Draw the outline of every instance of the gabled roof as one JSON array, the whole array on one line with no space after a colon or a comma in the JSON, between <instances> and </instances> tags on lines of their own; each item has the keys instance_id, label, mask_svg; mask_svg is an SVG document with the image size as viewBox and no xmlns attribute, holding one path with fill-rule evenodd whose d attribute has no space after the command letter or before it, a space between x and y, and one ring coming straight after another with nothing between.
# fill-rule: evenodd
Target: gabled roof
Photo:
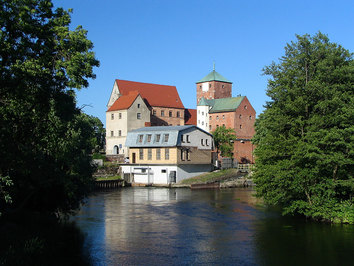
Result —
<instances>
[{"instance_id":1,"label":"gabled roof","mask_svg":"<svg viewBox=\"0 0 354 266\"><path fill-rule=\"evenodd\" d=\"M215 101L214 99L207 99L203 97L202 97L198 103L197 106L210 106L212 107L214 105Z\"/></svg>"},{"instance_id":2,"label":"gabled roof","mask_svg":"<svg viewBox=\"0 0 354 266\"><path fill-rule=\"evenodd\" d=\"M196 82L197 84L200 83L211 81L218 81L228 83L233 83L227 79L220 74L214 70L211 72L206 76L200 80Z\"/></svg>"},{"instance_id":3,"label":"gabled roof","mask_svg":"<svg viewBox=\"0 0 354 266\"><path fill-rule=\"evenodd\" d=\"M234 97L218 99L213 99L212 101L214 101L212 105L208 105L212 107L209 111L209 113L215 113L222 112L235 111L239 106L245 97L246 96L241 96L237 97ZM211 100L207 100L205 101L210 101L211 102Z\"/></svg>"},{"instance_id":4,"label":"gabled roof","mask_svg":"<svg viewBox=\"0 0 354 266\"><path fill-rule=\"evenodd\" d=\"M198 130L210 136L212 136L211 134L201 129L194 125L187 125L183 126L161 126L145 127L130 131L127 135L125 146L130 147L171 147L179 145L179 135L185 131L190 132L194 130ZM151 138L150 142L147 142L147 136L151 134ZM168 140L166 143L164 135L168 134ZM139 135L143 136L142 142L139 142ZM158 142L155 135L161 135Z\"/></svg>"},{"instance_id":5,"label":"gabled roof","mask_svg":"<svg viewBox=\"0 0 354 266\"><path fill-rule=\"evenodd\" d=\"M197 110L195 109L185 109L185 125L197 125Z\"/></svg>"},{"instance_id":6,"label":"gabled roof","mask_svg":"<svg viewBox=\"0 0 354 266\"><path fill-rule=\"evenodd\" d=\"M117 99L114 103L107 111L112 111L129 109L139 95L139 92L135 91L132 91L127 94L128 95L123 95Z\"/></svg>"},{"instance_id":7,"label":"gabled roof","mask_svg":"<svg viewBox=\"0 0 354 266\"><path fill-rule=\"evenodd\" d=\"M142 98L147 101L150 106L163 107L178 108L185 109L175 86L163 85L154 84L137 82L131 81L121 80L115 79L118 86L119 91L121 95L126 95L132 91L138 91Z\"/></svg>"}]
</instances>

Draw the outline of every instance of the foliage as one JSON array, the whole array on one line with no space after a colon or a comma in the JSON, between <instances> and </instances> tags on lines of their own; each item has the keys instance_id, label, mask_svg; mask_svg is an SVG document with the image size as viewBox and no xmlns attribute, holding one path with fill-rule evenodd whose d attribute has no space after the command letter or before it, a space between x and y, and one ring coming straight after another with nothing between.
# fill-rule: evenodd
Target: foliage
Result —
<instances>
[{"instance_id":1,"label":"foliage","mask_svg":"<svg viewBox=\"0 0 354 266\"><path fill-rule=\"evenodd\" d=\"M222 157L232 157L233 149L233 141L236 140L236 134L233 128L227 128L224 126L220 126L222 127L217 127L212 133L214 138L214 142L217 150L217 154L220 151Z\"/></svg>"},{"instance_id":2,"label":"foliage","mask_svg":"<svg viewBox=\"0 0 354 266\"><path fill-rule=\"evenodd\" d=\"M0 80L1 84L0 91L0 176L6 176L14 184L6 189L6 193L10 193L12 204L2 205L1 210L28 210L46 212L69 212L79 206L80 202L89 191L93 181L89 155L93 148L90 139L94 134L90 121L76 106L74 87L78 89L88 86L88 78L94 78L93 67L99 64L92 51L93 45L86 37L87 32L79 26L73 31L69 31L70 13L60 8L54 10L51 1L43 0L10 0L1 2L0 11Z\"/></svg>"},{"instance_id":3,"label":"foliage","mask_svg":"<svg viewBox=\"0 0 354 266\"><path fill-rule=\"evenodd\" d=\"M99 153L96 153L92 154L92 159L101 159L105 162L107 159L105 155Z\"/></svg>"},{"instance_id":4,"label":"foliage","mask_svg":"<svg viewBox=\"0 0 354 266\"><path fill-rule=\"evenodd\" d=\"M91 144L94 148L94 151L97 152L104 149L105 141L105 130L103 126L103 124L99 118L92 116L86 115L87 117L88 122L90 123L92 128L93 128L94 134L91 138ZM102 158L95 158L98 159L104 159Z\"/></svg>"},{"instance_id":5,"label":"foliage","mask_svg":"<svg viewBox=\"0 0 354 266\"><path fill-rule=\"evenodd\" d=\"M272 99L267 103L265 111L260 115L256 122L256 134L254 138L256 161L254 179L257 184L257 193L269 204L282 204L284 214L301 214L315 219L336 222L354 223L354 182L353 178L354 146L354 97L353 93L354 85L354 67L352 54L341 46L330 42L327 36L319 33L314 36L296 36L298 41L289 43L285 48L285 54L278 64L274 63L264 68L264 74L272 76L268 83L267 95Z\"/></svg>"},{"instance_id":6,"label":"foliage","mask_svg":"<svg viewBox=\"0 0 354 266\"><path fill-rule=\"evenodd\" d=\"M122 179L120 175L116 175L114 176L98 177L96 177L96 181L107 181L116 180L120 180Z\"/></svg>"}]
</instances>

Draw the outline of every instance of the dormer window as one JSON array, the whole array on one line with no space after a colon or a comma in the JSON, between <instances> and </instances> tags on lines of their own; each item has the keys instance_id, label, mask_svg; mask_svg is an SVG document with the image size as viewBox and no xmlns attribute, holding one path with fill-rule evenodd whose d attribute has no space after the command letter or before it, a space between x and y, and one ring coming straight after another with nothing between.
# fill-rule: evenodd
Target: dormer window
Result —
<instances>
[{"instance_id":1,"label":"dormer window","mask_svg":"<svg viewBox=\"0 0 354 266\"><path fill-rule=\"evenodd\" d=\"M169 138L169 134L164 134L164 142L168 142Z\"/></svg>"},{"instance_id":2,"label":"dormer window","mask_svg":"<svg viewBox=\"0 0 354 266\"><path fill-rule=\"evenodd\" d=\"M142 143L143 139L143 135L138 135L138 143Z\"/></svg>"},{"instance_id":3,"label":"dormer window","mask_svg":"<svg viewBox=\"0 0 354 266\"><path fill-rule=\"evenodd\" d=\"M150 134L148 134L147 137L147 142L150 143L151 141L151 139L152 135Z\"/></svg>"}]
</instances>

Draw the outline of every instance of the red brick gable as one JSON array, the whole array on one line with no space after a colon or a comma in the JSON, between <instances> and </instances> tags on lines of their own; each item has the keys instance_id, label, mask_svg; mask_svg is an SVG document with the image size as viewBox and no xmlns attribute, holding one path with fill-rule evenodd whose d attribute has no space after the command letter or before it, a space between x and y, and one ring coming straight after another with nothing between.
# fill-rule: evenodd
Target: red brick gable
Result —
<instances>
[{"instance_id":1,"label":"red brick gable","mask_svg":"<svg viewBox=\"0 0 354 266\"><path fill-rule=\"evenodd\" d=\"M195 109L185 109L185 125L197 125L197 110Z\"/></svg>"},{"instance_id":2,"label":"red brick gable","mask_svg":"<svg viewBox=\"0 0 354 266\"><path fill-rule=\"evenodd\" d=\"M175 86L162 85L146 83L137 82L115 79L118 86L119 91L121 95L126 95L132 91L138 91L142 98L146 100L150 106L163 107L178 108L185 109Z\"/></svg>"},{"instance_id":3,"label":"red brick gable","mask_svg":"<svg viewBox=\"0 0 354 266\"><path fill-rule=\"evenodd\" d=\"M128 95L123 95L117 99L114 103L108 110L109 111L124 110L129 108L133 103L139 95L139 92L135 91L132 91L127 94Z\"/></svg>"}]
</instances>

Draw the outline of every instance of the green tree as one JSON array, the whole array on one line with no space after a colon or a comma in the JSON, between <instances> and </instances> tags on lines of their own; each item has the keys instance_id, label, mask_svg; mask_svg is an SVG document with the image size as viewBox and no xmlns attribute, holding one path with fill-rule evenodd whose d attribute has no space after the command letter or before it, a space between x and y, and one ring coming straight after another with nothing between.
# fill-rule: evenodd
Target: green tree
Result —
<instances>
[{"instance_id":1,"label":"green tree","mask_svg":"<svg viewBox=\"0 0 354 266\"><path fill-rule=\"evenodd\" d=\"M99 152L100 150L104 149L105 141L105 136L106 132L103 124L99 118L92 116L86 115L87 117L87 119L91 126L93 130L94 135L91 138L91 143L94 148L95 152Z\"/></svg>"},{"instance_id":2,"label":"green tree","mask_svg":"<svg viewBox=\"0 0 354 266\"><path fill-rule=\"evenodd\" d=\"M86 38L87 32L79 26L73 31L69 30L70 18L70 10L66 11L61 8L54 10L51 1L45 0L1 0L0 11L0 126L0 176L6 177L7 186L1 186L1 193L12 199L12 205L5 205L4 198L1 202L1 210L29 210L47 212L68 212L78 206L80 201L86 196L92 183L92 179L89 154L93 148L89 138L94 134L91 125L76 106L75 90L88 86L88 79L95 78L92 68L99 65L92 50L94 44Z\"/></svg>"},{"instance_id":3,"label":"green tree","mask_svg":"<svg viewBox=\"0 0 354 266\"><path fill-rule=\"evenodd\" d=\"M354 147L354 98L353 94L354 84L354 67L352 54L341 46L330 42L326 35L319 33L313 36L306 35L302 36L297 35L297 40L285 46L285 54L278 62L264 68L264 74L272 76L268 83L267 95L272 99L266 103L265 110L256 121L256 133L254 138L256 162L254 178L258 195L264 197L265 202L269 204L278 204L282 206L284 214L299 214L319 220L354 223L354 183L353 179Z\"/></svg>"},{"instance_id":4,"label":"green tree","mask_svg":"<svg viewBox=\"0 0 354 266\"><path fill-rule=\"evenodd\" d=\"M236 140L236 134L234 130L230 128L226 128L225 126L220 126L222 127L217 127L212 133L214 140L215 146L217 150L217 154L219 154L219 151L222 157L228 157L232 158L233 152L233 141Z\"/></svg>"}]
</instances>

